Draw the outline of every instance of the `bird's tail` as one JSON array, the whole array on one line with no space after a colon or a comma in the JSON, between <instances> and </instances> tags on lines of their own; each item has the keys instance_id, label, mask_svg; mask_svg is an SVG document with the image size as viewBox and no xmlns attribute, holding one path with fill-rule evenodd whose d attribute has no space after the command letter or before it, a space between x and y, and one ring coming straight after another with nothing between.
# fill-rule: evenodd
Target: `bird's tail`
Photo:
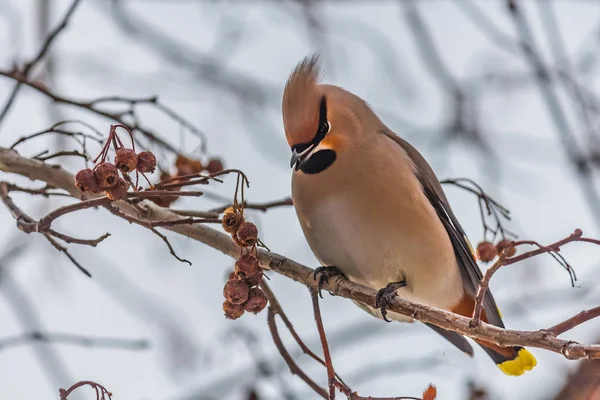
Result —
<instances>
[{"instance_id":1,"label":"bird's tail","mask_svg":"<svg viewBox=\"0 0 600 400\"><path fill-rule=\"evenodd\" d=\"M493 343L476 339L474 340L481 346L500 369L504 373L511 376L519 376L533 369L537 364L535 357L526 349L520 346L502 347ZM471 318L476 303L472 297L467 295L463 297L462 301L452 311ZM494 320L498 323L493 324L504 328L499 310L489 310L495 316ZM490 323L488 319L487 311L484 307L481 314L481 320L486 323Z\"/></svg>"},{"instance_id":2,"label":"bird's tail","mask_svg":"<svg viewBox=\"0 0 600 400\"><path fill-rule=\"evenodd\" d=\"M508 347L501 347L492 343L476 340L475 340L486 352L499 368L504 373L511 376L518 376L523 374L527 371L532 370L537 364L537 362L533 355L526 349L520 346Z\"/></svg>"}]
</instances>

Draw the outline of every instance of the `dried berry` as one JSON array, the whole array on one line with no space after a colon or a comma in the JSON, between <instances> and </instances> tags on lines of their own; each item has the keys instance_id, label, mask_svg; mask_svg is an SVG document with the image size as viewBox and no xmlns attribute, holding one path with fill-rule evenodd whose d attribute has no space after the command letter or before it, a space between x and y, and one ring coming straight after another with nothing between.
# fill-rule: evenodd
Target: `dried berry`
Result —
<instances>
[{"instance_id":1,"label":"dried berry","mask_svg":"<svg viewBox=\"0 0 600 400\"><path fill-rule=\"evenodd\" d=\"M246 280L250 285L252 287L257 286L262 282L263 278L263 274L262 269L258 269L260 270L256 273L252 275L247 277Z\"/></svg>"},{"instance_id":2,"label":"dried berry","mask_svg":"<svg viewBox=\"0 0 600 400\"><path fill-rule=\"evenodd\" d=\"M75 185L83 192L87 192L96 193L100 192L98 182L94 173L91 169L85 169L78 172L75 177Z\"/></svg>"},{"instance_id":3,"label":"dried berry","mask_svg":"<svg viewBox=\"0 0 600 400\"><path fill-rule=\"evenodd\" d=\"M135 152L131 149L125 148L121 148L116 151L115 164L118 169L124 173L128 173L135 170L137 166L138 161L138 157Z\"/></svg>"},{"instance_id":4,"label":"dried berry","mask_svg":"<svg viewBox=\"0 0 600 400\"><path fill-rule=\"evenodd\" d=\"M111 200L118 200L122 198L126 195L128 191L129 185L124 179L120 178L118 178L118 180L116 184L112 187L106 190L107 194L107 197Z\"/></svg>"},{"instance_id":5,"label":"dried berry","mask_svg":"<svg viewBox=\"0 0 600 400\"><path fill-rule=\"evenodd\" d=\"M237 246L241 247L245 247L244 243L241 242L238 238L235 232L231 234L232 239Z\"/></svg>"},{"instance_id":6,"label":"dried berry","mask_svg":"<svg viewBox=\"0 0 600 400\"><path fill-rule=\"evenodd\" d=\"M178 173L176 174L180 176L200 173L204 168L203 164L197 160L191 159L181 155L178 155L175 163Z\"/></svg>"},{"instance_id":7,"label":"dried berry","mask_svg":"<svg viewBox=\"0 0 600 400\"><path fill-rule=\"evenodd\" d=\"M248 284L241 280L230 280L226 282L223 290L223 294L225 298L234 304L241 304L245 303L248 298L249 288Z\"/></svg>"},{"instance_id":8,"label":"dried berry","mask_svg":"<svg viewBox=\"0 0 600 400\"><path fill-rule=\"evenodd\" d=\"M153 173L155 169L156 165L156 159L155 155L151 152L147 151L144 151L137 154L137 163L136 167L139 172L144 173Z\"/></svg>"},{"instance_id":9,"label":"dried berry","mask_svg":"<svg viewBox=\"0 0 600 400\"><path fill-rule=\"evenodd\" d=\"M246 222L243 216L240 212L227 212L227 209L223 215L222 222L222 228L228 233L235 234L242 223Z\"/></svg>"},{"instance_id":10,"label":"dried berry","mask_svg":"<svg viewBox=\"0 0 600 400\"><path fill-rule=\"evenodd\" d=\"M496 247L498 255L502 254L502 250L509 249L505 252L505 256L510 257L514 256L516 254L516 250L514 246L512 246L512 241L505 239L502 240L496 244Z\"/></svg>"},{"instance_id":11,"label":"dried berry","mask_svg":"<svg viewBox=\"0 0 600 400\"><path fill-rule=\"evenodd\" d=\"M223 171L224 167L222 162L219 158L215 158L210 160L206 168L209 174L214 174Z\"/></svg>"},{"instance_id":12,"label":"dried berry","mask_svg":"<svg viewBox=\"0 0 600 400\"><path fill-rule=\"evenodd\" d=\"M168 208L172 203L178 199L178 196L168 195L164 195L166 196L153 197L149 199L154 202L154 203L162 207ZM171 178L169 174L165 172L161 172L160 181L165 181ZM181 187L174 187L169 189L169 191L177 191L181 190ZM138 171L143 172L139 168L138 166ZM139 161L139 154L138 159Z\"/></svg>"},{"instance_id":13,"label":"dried berry","mask_svg":"<svg viewBox=\"0 0 600 400\"><path fill-rule=\"evenodd\" d=\"M172 195L166 195L162 196L159 196L150 198L150 200L154 202L156 204L162 207L168 208L172 203L178 199L178 196ZM176 191L181 189L179 188L171 188L173 189L169 189L169 191ZM155 190L155 192L160 192L160 190Z\"/></svg>"},{"instance_id":14,"label":"dried berry","mask_svg":"<svg viewBox=\"0 0 600 400\"><path fill-rule=\"evenodd\" d=\"M485 262L487 262L491 261L495 258L497 254L497 250L495 246L491 243L486 241L479 243L477 247L477 252L479 259Z\"/></svg>"},{"instance_id":15,"label":"dried berry","mask_svg":"<svg viewBox=\"0 0 600 400\"><path fill-rule=\"evenodd\" d=\"M250 277L254 275L259 272L262 272L257 257L251 254L247 254L237 259L235 266L235 271L237 276L241 279L245 279Z\"/></svg>"},{"instance_id":16,"label":"dried berry","mask_svg":"<svg viewBox=\"0 0 600 400\"><path fill-rule=\"evenodd\" d=\"M113 187L118 181L119 177L118 170L114 164L103 162L96 167L94 172L100 187L105 189Z\"/></svg>"},{"instance_id":17,"label":"dried berry","mask_svg":"<svg viewBox=\"0 0 600 400\"><path fill-rule=\"evenodd\" d=\"M243 305L239 304L234 304L230 302L226 299L223 303L223 310L225 314L226 318L234 320L237 319L243 315L245 311Z\"/></svg>"},{"instance_id":18,"label":"dried berry","mask_svg":"<svg viewBox=\"0 0 600 400\"><path fill-rule=\"evenodd\" d=\"M237 274L236 276L235 271L231 271L231 272L227 274L227 280L233 280L237 279Z\"/></svg>"},{"instance_id":19,"label":"dried berry","mask_svg":"<svg viewBox=\"0 0 600 400\"><path fill-rule=\"evenodd\" d=\"M260 288L256 287L249 290L248 300L244 306L246 312L250 312L256 314L263 310L266 306L268 301L264 293Z\"/></svg>"},{"instance_id":20,"label":"dried berry","mask_svg":"<svg viewBox=\"0 0 600 400\"><path fill-rule=\"evenodd\" d=\"M237 237L241 243L245 246L251 246L257 243L258 235L258 230L255 224L251 222L243 222L239 227L236 233Z\"/></svg>"}]
</instances>

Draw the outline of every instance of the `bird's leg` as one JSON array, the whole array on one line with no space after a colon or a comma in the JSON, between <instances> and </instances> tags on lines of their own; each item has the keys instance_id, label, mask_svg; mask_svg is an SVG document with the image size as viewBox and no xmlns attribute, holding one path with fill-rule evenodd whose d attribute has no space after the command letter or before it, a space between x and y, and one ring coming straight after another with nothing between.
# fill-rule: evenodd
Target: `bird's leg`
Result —
<instances>
[{"instance_id":1,"label":"bird's leg","mask_svg":"<svg viewBox=\"0 0 600 400\"><path fill-rule=\"evenodd\" d=\"M329 283L327 278L335 276L339 277L348 278L335 266L321 266L316 268L313 275L313 279L317 280L317 275L319 281L317 286L320 298L323 298L321 292L322 287L325 282ZM331 292L329 293L334 295Z\"/></svg>"},{"instance_id":2,"label":"bird's leg","mask_svg":"<svg viewBox=\"0 0 600 400\"><path fill-rule=\"evenodd\" d=\"M383 319L387 322L392 322L386 318L387 312L386 308L393 299L393 298L397 296L397 289L407 286L406 281L402 280L402 281L390 283L384 288L379 290L376 296L375 308L380 308Z\"/></svg>"}]
</instances>

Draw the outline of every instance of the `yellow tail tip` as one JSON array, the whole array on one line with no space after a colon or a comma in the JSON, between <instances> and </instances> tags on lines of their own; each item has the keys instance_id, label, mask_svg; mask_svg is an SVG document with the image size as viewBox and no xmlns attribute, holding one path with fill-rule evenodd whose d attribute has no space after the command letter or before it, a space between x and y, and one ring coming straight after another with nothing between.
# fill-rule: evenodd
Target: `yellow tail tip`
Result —
<instances>
[{"instance_id":1,"label":"yellow tail tip","mask_svg":"<svg viewBox=\"0 0 600 400\"><path fill-rule=\"evenodd\" d=\"M515 359L506 361L500 364L497 364L500 369L506 374L512 376L519 376L523 374L527 371L531 370L538 364L535 358L529 351L523 348L518 351L518 355Z\"/></svg>"}]
</instances>

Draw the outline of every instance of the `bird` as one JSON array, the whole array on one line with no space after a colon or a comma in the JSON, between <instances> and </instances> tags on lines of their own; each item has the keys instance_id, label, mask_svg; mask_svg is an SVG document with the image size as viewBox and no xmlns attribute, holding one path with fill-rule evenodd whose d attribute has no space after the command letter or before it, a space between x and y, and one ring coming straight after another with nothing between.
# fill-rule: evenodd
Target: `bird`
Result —
<instances>
[{"instance_id":1,"label":"bird","mask_svg":"<svg viewBox=\"0 0 600 400\"><path fill-rule=\"evenodd\" d=\"M378 291L375 307L356 301L357 306L377 318L402 322L414 322L412 318L384 309L394 296L469 317L473 314L477 287L482 277L472 245L456 217L433 169L417 149L386 126L363 99L339 86L322 83L322 70L319 53L315 53L300 60L292 70L285 84L281 104L284 131L291 153L291 197L302 232L312 252L321 265L316 271L326 277L337 274ZM501 371L510 376L519 376L537 366L536 358L522 346L502 347L490 342L475 339ZM431 324L425 324L470 357L475 357L473 348L463 335ZM481 319L487 323L504 328L502 318L491 291L486 290Z\"/></svg>"}]
</instances>

